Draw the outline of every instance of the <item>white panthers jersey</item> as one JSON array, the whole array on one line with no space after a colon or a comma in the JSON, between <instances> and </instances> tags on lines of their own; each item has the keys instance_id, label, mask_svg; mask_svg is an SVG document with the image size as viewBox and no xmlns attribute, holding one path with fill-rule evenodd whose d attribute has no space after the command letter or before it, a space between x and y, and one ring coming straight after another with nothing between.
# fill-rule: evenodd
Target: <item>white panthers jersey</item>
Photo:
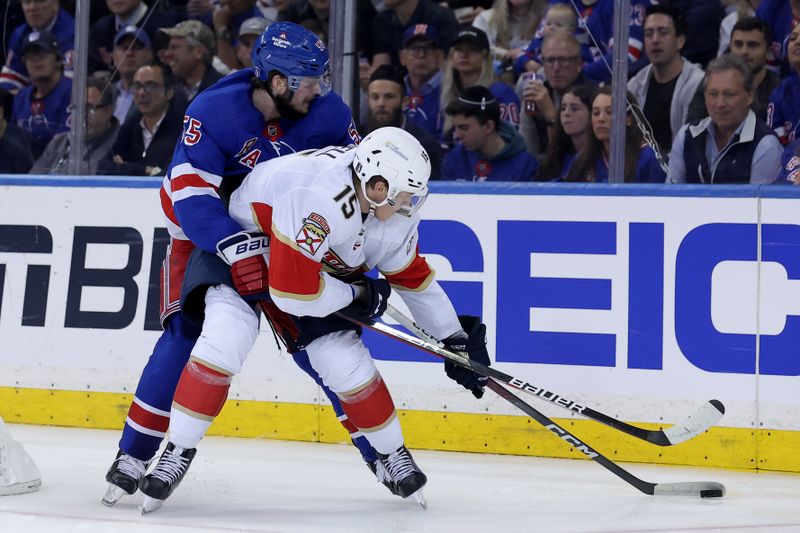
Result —
<instances>
[{"instance_id":1,"label":"white panthers jersey","mask_svg":"<svg viewBox=\"0 0 800 533\"><path fill-rule=\"evenodd\" d=\"M348 305L354 299L351 286L330 274L345 275L377 267L408 304L415 319L431 333L444 339L461 329L451 303L434 278L434 273L418 252L418 213L408 217L396 213L384 222L370 216L364 220L356 193L350 165L355 155L355 148L330 146L323 149L300 152L258 164L231 197L229 213L245 230L262 232L271 238L269 258L269 286L272 299L281 310L297 316L326 316Z\"/></svg>"}]
</instances>

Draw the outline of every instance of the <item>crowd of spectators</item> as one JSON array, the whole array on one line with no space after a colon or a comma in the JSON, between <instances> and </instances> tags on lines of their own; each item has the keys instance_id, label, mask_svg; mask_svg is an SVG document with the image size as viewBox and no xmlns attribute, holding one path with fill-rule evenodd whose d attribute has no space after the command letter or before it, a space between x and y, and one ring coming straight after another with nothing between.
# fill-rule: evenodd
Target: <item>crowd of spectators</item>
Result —
<instances>
[{"instance_id":1,"label":"crowd of spectators","mask_svg":"<svg viewBox=\"0 0 800 533\"><path fill-rule=\"evenodd\" d=\"M614 0L358 0L356 33L361 99L354 107L363 135L386 124L403 128L419 139L431 156L434 180L609 182L612 95L611 84ZM229 73L251 66L250 52L256 39L273 20L301 23L327 41L329 36L330 0L92 0L89 50L75 50L74 0L6 0L0 79L0 172L48 174L69 171L72 79L73 60L84 52L89 64L81 173L163 176L182 130L183 112L196 95ZM800 183L800 5L799 0L633 0L629 29L625 164L617 181L648 183Z\"/></svg>"}]
</instances>

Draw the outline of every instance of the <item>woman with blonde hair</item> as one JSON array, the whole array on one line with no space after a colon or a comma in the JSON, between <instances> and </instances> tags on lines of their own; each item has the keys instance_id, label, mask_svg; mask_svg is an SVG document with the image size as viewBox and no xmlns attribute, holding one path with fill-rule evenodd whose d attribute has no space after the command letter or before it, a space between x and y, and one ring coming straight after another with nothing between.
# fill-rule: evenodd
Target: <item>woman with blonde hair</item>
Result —
<instances>
[{"instance_id":1,"label":"woman with blonde hair","mask_svg":"<svg viewBox=\"0 0 800 533\"><path fill-rule=\"evenodd\" d=\"M466 27L459 32L451 45L443 70L440 98L440 109L443 114L443 130L445 139L451 137L452 118L443 113L447 105L461 96L466 88L480 85L488 88L500 104L501 112L501 120L512 123L516 129L519 125L519 99L515 92L509 85L496 80L489 51L490 47L486 33L474 27Z\"/></svg>"}]
</instances>

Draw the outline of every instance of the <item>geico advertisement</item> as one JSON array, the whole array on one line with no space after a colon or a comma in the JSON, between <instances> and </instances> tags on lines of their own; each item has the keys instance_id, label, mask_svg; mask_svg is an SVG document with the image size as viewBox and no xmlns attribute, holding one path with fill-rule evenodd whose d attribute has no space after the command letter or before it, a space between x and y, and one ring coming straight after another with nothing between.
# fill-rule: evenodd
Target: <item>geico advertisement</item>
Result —
<instances>
[{"instance_id":1,"label":"geico advertisement","mask_svg":"<svg viewBox=\"0 0 800 533\"><path fill-rule=\"evenodd\" d=\"M699 402L716 397L729 407L723 425L749 427L763 422L776 429L800 429L800 414L795 407L800 363L800 199L440 194L426 202L419 244L460 313L481 315L487 324L494 365L511 374L627 419L658 422L690 413ZM167 243L155 189L14 187L12 186L0 194L0 276L3 290L0 311L0 386L13 386L130 391L158 335L158 269ZM477 403L449 382L435 359L370 332L365 337L401 408L506 412L499 402ZM238 398L317 402L320 393L285 353L279 353L266 326L234 389Z\"/></svg>"}]
</instances>

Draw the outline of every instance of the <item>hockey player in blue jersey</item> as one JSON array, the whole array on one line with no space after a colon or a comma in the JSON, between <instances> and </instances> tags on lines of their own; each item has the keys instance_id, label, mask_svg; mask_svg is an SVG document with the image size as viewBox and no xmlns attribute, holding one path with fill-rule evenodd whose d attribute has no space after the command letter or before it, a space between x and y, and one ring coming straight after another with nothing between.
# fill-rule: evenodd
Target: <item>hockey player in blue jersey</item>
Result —
<instances>
[{"instance_id":1,"label":"hockey player in blue jersey","mask_svg":"<svg viewBox=\"0 0 800 533\"><path fill-rule=\"evenodd\" d=\"M177 145L160 193L161 202L171 240L162 269L161 318L164 329L142 374L124 426L117 456L106 476L109 486L102 503L111 506L125 494L133 494L150 461L155 454L169 425L169 413L176 385L200 332L199 328L186 321L180 314L180 292L188 258L195 246L214 254L218 243L241 231L241 226L228 215L224 201L252 168L259 162L304 149L356 143L360 140L350 110L337 94L330 93L329 58L325 45L311 32L294 23L274 23L264 31L253 50L253 66L229 75L196 97L186 111L183 134ZM354 440L372 471L378 456L362 436ZM343 425L355 434L355 429L347 420L335 395L323 387ZM322 386L304 351L293 354L297 363Z\"/></svg>"}]
</instances>

